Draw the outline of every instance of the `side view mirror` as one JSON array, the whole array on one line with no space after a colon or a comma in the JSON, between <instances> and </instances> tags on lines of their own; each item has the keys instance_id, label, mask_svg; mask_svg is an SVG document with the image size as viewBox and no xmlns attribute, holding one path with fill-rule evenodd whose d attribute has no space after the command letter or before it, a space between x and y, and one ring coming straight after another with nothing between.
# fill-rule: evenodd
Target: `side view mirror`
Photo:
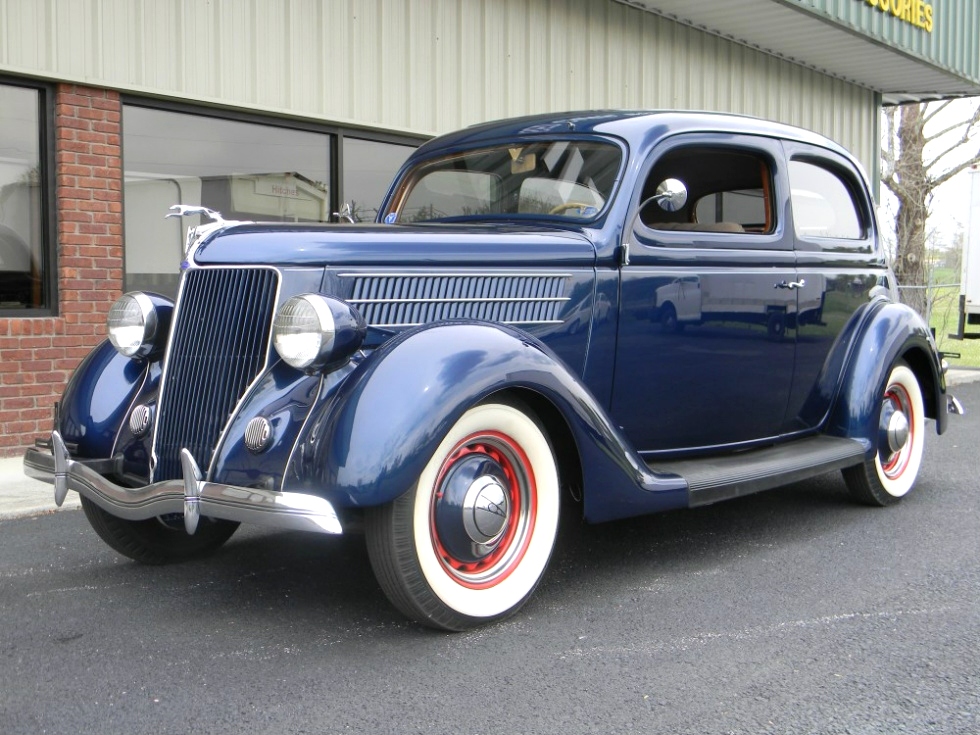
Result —
<instances>
[{"instance_id":1,"label":"side view mirror","mask_svg":"<svg viewBox=\"0 0 980 735\"><path fill-rule=\"evenodd\" d=\"M678 179L674 178L668 178L661 182L657 187L655 195L652 199L657 202L664 211L671 212L677 211L686 205L688 198L688 191L684 183Z\"/></svg>"}]
</instances>

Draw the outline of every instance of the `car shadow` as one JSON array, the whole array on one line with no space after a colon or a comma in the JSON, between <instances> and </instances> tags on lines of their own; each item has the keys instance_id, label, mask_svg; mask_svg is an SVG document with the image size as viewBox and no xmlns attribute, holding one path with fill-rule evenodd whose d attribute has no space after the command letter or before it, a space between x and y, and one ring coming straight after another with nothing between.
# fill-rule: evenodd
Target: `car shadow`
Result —
<instances>
[{"instance_id":1,"label":"car shadow","mask_svg":"<svg viewBox=\"0 0 980 735\"><path fill-rule=\"evenodd\" d=\"M200 620L206 615L239 619L260 626L283 620L307 634L331 627L340 630L386 629L414 635L433 632L406 620L387 600L373 576L363 535L355 534L337 537L311 533L242 527L230 541L211 556L177 565L153 567L124 562L101 571L101 580L167 591L165 609L171 613ZM573 512L563 514L562 526L549 569L526 609L530 611L564 603L578 604L576 597L596 585L614 586L639 569L648 574L673 575L710 567L738 555L824 533L839 533L850 517L859 523L861 507L848 501L838 473L804 481L783 488L709 506L592 525L580 520ZM148 604L143 596L131 604Z\"/></svg>"}]
</instances>

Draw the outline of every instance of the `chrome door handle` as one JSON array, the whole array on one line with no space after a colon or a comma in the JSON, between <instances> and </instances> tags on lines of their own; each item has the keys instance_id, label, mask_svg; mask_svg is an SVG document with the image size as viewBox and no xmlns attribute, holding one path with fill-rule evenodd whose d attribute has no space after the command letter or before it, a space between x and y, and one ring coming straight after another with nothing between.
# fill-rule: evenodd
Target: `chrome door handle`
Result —
<instances>
[{"instance_id":1,"label":"chrome door handle","mask_svg":"<svg viewBox=\"0 0 980 735\"><path fill-rule=\"evenodd\" d=\"M782 281L774 285L774 288L787 289L794 290L805 286L805 279L801 279L798 281L790 282Z\"/></svg>"}]
</instances>

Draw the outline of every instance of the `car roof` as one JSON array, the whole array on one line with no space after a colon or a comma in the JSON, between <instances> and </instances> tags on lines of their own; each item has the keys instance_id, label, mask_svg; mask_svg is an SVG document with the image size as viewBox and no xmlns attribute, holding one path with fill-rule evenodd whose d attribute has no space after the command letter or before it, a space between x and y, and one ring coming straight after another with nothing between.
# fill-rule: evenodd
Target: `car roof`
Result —
<instances>
[{"instance_id":1,"label":"car roof","mask_svg":"<svg viewBox=\"0 0 980 735\"><path fill-rule=\"evenodd\" d=\"M855 159L841 146L830 139L806 129L749 116L703 111L652 110L593 110L557 113L547 113L482 123L435 138L421 147L418 152L423 156L434 148L466 147L521 137L579 134L612 135L625 140L634 151L647 147L661 138L683 132L724 132L728 133L762 135L816 145L833 151L856 163Z\"/></svg>"}]
</instances>

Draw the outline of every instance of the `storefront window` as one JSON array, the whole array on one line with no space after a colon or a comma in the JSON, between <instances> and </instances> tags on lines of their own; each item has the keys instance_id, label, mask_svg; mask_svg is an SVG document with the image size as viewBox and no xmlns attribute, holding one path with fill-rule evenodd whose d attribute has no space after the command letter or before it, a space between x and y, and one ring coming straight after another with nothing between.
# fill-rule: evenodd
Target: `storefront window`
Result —
<instances>
[{"instance_id":1,"label":"storefront window","mask_svg":"<svg viewBox=\"0 0 980 735\"><path fill-rule=\"evenodd\" d=\"M201 205L219 211L227 219L286 222L322 222L330 220L330 138L327 134L128 105L123 114L123 156L125 164L125 289L148 290L175 296L186 228L201 223L198 217L163 219L173 204Z\"/></svg>"},{"instance_id":2,"label":"storefront window","mask_svg":"<svg viewBox=\"0 0 980 735\"><path fill-rule=\"evenodd\" d=\"M48 306L44 275L44 171L42 166L41 145L42 135L41 90L0 84L0 312Z\"/></svg>"},{"instance_id":3,"label":"storefront window","mask_svg":"<svg viewBox=\"0 0 980 735\"><path fill-rule=\"evenodd\" d=\"M352 213L356 221L371 222L375 220L382 200L399 167L414 150L413 146L345 137L343 141L343 194L345 202L350 204Z\"/></svg>"}]
</instances>

